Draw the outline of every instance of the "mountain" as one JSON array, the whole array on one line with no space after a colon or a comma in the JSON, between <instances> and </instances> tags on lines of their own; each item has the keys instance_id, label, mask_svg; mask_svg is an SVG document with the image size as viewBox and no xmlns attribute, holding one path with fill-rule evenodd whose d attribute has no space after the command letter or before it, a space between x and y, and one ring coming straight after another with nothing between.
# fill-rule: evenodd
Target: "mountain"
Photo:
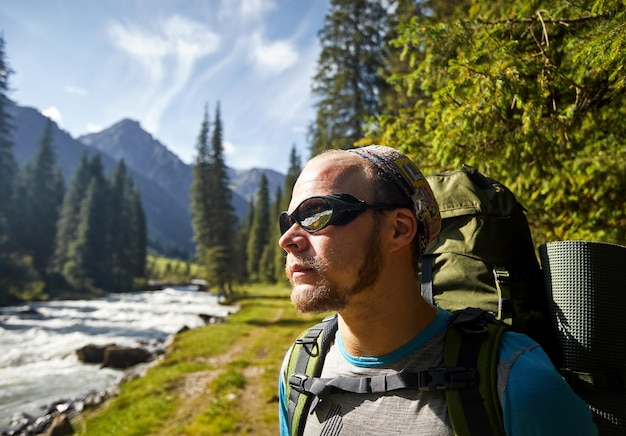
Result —
<instances>
[{"instance_id":1,"label":"mountain","mask_svg":"<svg viewBox=\"0 0 626 436\"><path fill-rule=\"evenodd\" d=\"M192 231L190 210L190 188L192 180L192 167L184 163L164 145L141 128L138 122L125 119L100 132L74 138L55 124L53 126L53 141L57 154L58 163L62 170L66 184L70 181L82 153L100 153L103 165L107 174L123 159L133 179L139 187L147 219L149 239L173 246L187 253L193 253ZM14 152L17 162L21 165L33 155L37 148L44 130L46 118L34 108L14 106L11 111L13 118L15 147ZM276 171L265 169L237 170L229 169L230 185L233 192L233 205L240 219L247 211L249 198L256 193L262 172L266 174L272 194L284 181L284 176Z\"/></svg>"}]
</instances>

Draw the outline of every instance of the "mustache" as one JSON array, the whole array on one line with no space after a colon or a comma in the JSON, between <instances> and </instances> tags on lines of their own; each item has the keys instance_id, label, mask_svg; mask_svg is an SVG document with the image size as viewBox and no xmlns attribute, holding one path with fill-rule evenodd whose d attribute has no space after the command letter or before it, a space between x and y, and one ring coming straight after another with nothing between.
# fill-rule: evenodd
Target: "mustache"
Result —
<instances>
[{"instance_id":1,"label":"mustache","mask_svg":"<svg viewBox=\"0 0 626 436\"><path fill-rule=\"evenodd\" d=\"M310 257L309 258L294 256L295 261L291 263L293 263L307 267L312 269L317 272L321 272L325 271L328 267L327 263L319 259Z\"/></svg>"}]
</instances>

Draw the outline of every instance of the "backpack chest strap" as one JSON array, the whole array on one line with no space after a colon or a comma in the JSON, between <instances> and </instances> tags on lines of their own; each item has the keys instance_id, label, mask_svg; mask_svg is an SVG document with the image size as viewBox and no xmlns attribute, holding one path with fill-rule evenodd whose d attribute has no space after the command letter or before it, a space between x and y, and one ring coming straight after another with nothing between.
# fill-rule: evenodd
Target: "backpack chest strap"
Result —
<instances>
[{"instance_id":1,"label":"backpack chest strap","mask_svg":"<svg viewBox=\"0 0 626 436\"><path fill-rule=\"evenodd\" d=\"M477 374L475 368L431 368L414 372L401 372L385 375L369 377L350 377L328 378L309 377L303 374L294 374L290 376L289 383L292 389L301 393L315 396L321 399L331 394L338 393L354 393L358 394L377 393L385 393L408 389L413 390L429 391L443 389L461 389L474 385L477 381Z\"/></svg>"}]
</instances>

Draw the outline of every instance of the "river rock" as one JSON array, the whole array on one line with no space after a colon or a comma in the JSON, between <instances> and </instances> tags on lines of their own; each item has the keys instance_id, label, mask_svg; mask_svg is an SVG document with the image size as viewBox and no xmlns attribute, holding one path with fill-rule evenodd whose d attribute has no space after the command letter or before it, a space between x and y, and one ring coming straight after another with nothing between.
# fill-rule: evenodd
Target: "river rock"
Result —
<instances>
[{"instance_id":1,"label":"river rock","mask_svg":"<svg viewBox=\"0 0 626 436\"><path fill-rule=\"evenodd\" d=\"M104 358L102 364L103 367L109 367L119 369L124 369L151 360L153 355L147 350L143 348L126 347L118 346L112 346L105 349Z\"/></svg>"},{"instance_id":2,"label":"river rock","mask_svg":"<svg viewBox=\"0 0 626 436\"><path fill-rule=\"evenodd\" d=\"M115 344L103 345L105 346L99 345L89 344L82 347L76 351L78 359L85 363L102 363L104 360L105 351L107 347L115 346Z\"/></svg>"}]
</instances>

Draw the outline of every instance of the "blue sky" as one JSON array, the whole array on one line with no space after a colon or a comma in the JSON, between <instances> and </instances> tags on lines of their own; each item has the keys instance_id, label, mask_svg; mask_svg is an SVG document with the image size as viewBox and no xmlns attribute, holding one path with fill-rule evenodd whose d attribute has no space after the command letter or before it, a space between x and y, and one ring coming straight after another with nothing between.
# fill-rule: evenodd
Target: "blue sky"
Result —
<instances>
[{"instance_id":1,"label":"blue sky","mask_svg":"<svg viewBox=\"0 0 626 436\"><path fill-rule=\"evenodd\" d=\"M74 137L106 128L126 117L139 121L142 127L187 163L192 163L205 104L212 120L216 103L220 102L224 133L226 164L242 170L253 167L271 168L284 173L287 169L289 152L294 143L304 162L309 157L306 130L315 115L311 85L319 53L318 32L322 27L329 0L0 0L0 31L4 36L7 60L14 72L9 81L13 90L9 96L20 105L34 107L50 117Z\"/></svg>"}]
</instances>

